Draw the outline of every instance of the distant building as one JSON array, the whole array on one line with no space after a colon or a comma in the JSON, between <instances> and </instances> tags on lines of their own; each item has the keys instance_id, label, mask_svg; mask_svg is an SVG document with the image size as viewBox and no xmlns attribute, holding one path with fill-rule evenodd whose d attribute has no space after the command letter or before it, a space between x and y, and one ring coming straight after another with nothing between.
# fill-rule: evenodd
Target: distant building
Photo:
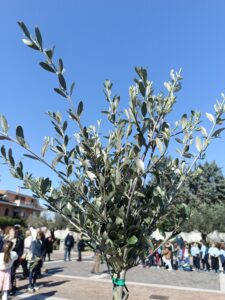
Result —
<instances>
[{"instance_id":1,"label":"distant building","mask_svg":"<svg viewBox=\"0 0 225 300\"><path fill-rule=\"evenodd\" d=\"M0 216L18 217L22 218L26 218L31 215L34 215L39 216L41 212L45 210L42 206L39 205L39 203L38 199L34 198L34 197L23 194L21 194L19 189L17 189L17 193L9 190L0 190Z\"/></svg>"}]
</instances>

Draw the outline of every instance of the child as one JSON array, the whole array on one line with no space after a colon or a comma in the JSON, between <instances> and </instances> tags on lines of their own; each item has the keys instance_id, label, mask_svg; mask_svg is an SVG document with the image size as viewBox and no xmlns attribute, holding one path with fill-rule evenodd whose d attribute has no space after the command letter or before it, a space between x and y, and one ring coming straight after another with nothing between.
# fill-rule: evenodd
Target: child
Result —
<instances>
[{"instance_id":1,"label":"child","mask_svg":"<svg viewBox=\"0 0 225 300\"><path fill-rule=\"evenodd\" d=\"M219 261L220 251L216 244L213 243L209 249L209 254L211 258L211 269L216 273L220 272L219 271Z\"/></svg>"},{"instance_id":2,"label":"child","mask_svg":"<svg viewBox=\"0 0 225 300\"><path fill-rule=\"evenodd\" d=\"M223 274L225 274L225 245L221 245L220 250L220 258L223 269Z\"/></svg>"},{"instance_id":3,"label":"child","mask_svg":"<svg viewBox=\"0 0 225 300\"><path fill-rule=\"evenodd\" d=\"M179 244L176 244L176 248L174 249L175 265L175 269L182 270L183 268L182 269L183 257L183 251Z\"/></svg>"},{"instance_id":4,"label":"child","mask_svg":"<svg viewBox=\"0 0 225 300\"><path fill-rule=\"evenodd\" d=\"M191 247L191 254L193 258L193 264L194 266L197 270L198 272L200 269L200 250L197 243L193 243Z\"/></svg>"},{"instance_id":5,"label":"child","mask_svg":"<svg viewBox=\"0 0 225 300\"><path fill-rule=\"evenodd\" d=\"M155 257L153 251L153 245L150 245L148 251L149 255L147 257L145 262L145 266L143 267L147 267L149 268L155 265L155 261L154 259Z\"/></svg>"},{"instance_id":6,"label":"child","mask_svg":"<svg viewBox=\"0 0 225 300\"><path fill-rule=\"evenodd\" d=\"M200 252L202 263L203 270L205 270L209 272L210 270L210 266L208 261L209 257L209 253L208 252L209 250L205 241L203 240L201 240L201 247Z\"/></svg>"},{"instance_id":7,"label":"child","mask_svg":"<svg viewBox=\"0 0 225 300\"><path fill-rule=\"evenodd\" d=\"M162 259L166 266L167 269L168 267L168 271L172 271L173 270L172 267L172 249L170 244L168 243L166 243L164 249L162 253L163 255Z\"/></svg>"},{"instance_id":8,"label":"child","mask_svg":"<svg viewBox=\"0 0 225 300\"><path fill-rule=\"evenodd\" d=\"M18 257L17 253L13 251L11 251L13 246L13 243L10 241L6 241L3 246L3 251L4 252L0 253L0 285L2 293L2 300L7 300L8 298L8 292L11 288L11 268L14 262Z\"/></svg>"},{"instance_id":9,"label":"child","mask_svg":"<svg viewBox=\"0 0 225 300\"><path fill-rule=\"evenodd\" d=\"M183 249L183 262L184 264L188 264L188 265L190 264L190 260L189 247L188 243L185 243L185 247Z\"/></svg>"}]
</instances>

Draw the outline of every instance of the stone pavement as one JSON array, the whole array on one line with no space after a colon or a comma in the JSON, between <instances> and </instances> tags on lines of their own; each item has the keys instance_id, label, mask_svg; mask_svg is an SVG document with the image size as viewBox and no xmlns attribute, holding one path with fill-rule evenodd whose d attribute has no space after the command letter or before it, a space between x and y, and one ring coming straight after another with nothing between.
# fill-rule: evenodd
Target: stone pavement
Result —
<instances>
[{"instance_id":1,"label":"stone pavement","mask_svg":"<svg viewBox=\"0 0 225 300\"><path fill-rule=\"evenodd\" d=\"M102 275L94 275L89 272L93 262L92 253L85 253L83 262L76 262L76 253L73 253L73 260L69 262L62 261L63 253L55 252L53 256L53 261L46 262L45 266L48 270L44 277L37 281L41 287L39 291L33 294L27 293L27 281L18 281L19 291L14 299L41 300L89 300L106 300L111 299L112 285L105 265L101 265ZM127 285L130 291L130 295L129 300L161 299L164 300L187 300L191 299L206 300L225 300L225 275L220 275L212 273L175 271L168 271L160 269L145 269L141 267L136 267L128 272L127 279Z\"/></svg>"}]
</instances>

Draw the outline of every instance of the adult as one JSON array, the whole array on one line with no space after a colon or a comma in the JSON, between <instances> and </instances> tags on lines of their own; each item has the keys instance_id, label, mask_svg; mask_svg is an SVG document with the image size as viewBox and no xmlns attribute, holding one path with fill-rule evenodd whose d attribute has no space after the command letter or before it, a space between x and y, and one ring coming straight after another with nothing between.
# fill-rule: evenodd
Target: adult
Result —
<instances>
[{"instance_id":1,"label":"adult","mask_svg":"<svg viewBox=\"0 0 225 300\"><path fill-rule=\"evenodd\" d=\"M46 259L46 255L48 255L48 261L52 260L51 259L51 255L53 252L53 245L55 241L55 240L52 236L51 234L50 236L49 236L45 239L46 249L46 253L44 259Z\"/></svg>"},{"instance_id":2,"label":"adult","mask_svg":"<svg viewBox=\"0 0 225 300\"><path fill-rule=\"evenodd\" d=\"M28 264L28 260L32 259L31 258L31 251L32 239L33 241L32 235L30 230L28 230L25 232L24 245L23 254L20 258L20 263L23 269L23 276L19 279L21 280L26 279L29 275Z\"/></svg>"},{"instance_id":3,"label":"adult","mask_svg":"<svg viewBox=\"0 0 225 300\"><path fill-rule=\"evenodd\" d=\"M85 242L83 238L83 237L82 233L79 240L78 239L77 247L78 253L78 257L77 261L82 261L82 253L85 249Z\"/></svg>"},{"instance_id":4,"label":"adult","mask_svg":"<svg viewBox=\"0 0 225 300\"><path fill-rule=\"evenodd\" d=\"M71 250L74 246L75 240L74 242L74 238L72 232L69 232L66 237L65 240L64 244L65 248L64 257L64 261L68 261L67 260L71 261Z\"/></svg>"},{"instance_id":5,"label":"adult","mask_svg":"<svg viewBox=\"0 0 225 300\"><path fill-rule=\"evenodd\" d=\"M43 262L43 258L45 254L46 250L44 238L44 234L42 231L38 231L37 233L36 240L35 239L32 243L32 248L31 246L32 255L31 259L29 263L29 281L28 290L29 292L33 292L39 289L39 288L36 284L36 282L38 274L40 274L40 270L42 266Z\"/></svg>"},{"instance_id":6,"label":"adult","mask_svg":"<svg viewBox=\"0 0 225 300\"><path fill-rule=\"evenodd\" d=\"M4 236L4 233L2 229L0 227L0 252L3 252Z\"/></svg>"}]
</instances>

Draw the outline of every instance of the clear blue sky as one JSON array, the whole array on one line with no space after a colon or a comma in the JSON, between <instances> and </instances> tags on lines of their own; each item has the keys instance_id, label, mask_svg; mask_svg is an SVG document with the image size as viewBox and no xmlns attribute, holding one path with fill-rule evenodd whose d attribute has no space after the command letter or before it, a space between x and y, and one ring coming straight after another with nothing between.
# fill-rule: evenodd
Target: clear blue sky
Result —
<instances>
[{"instance_id":1,"label":"clear blue sky","mask_svg":"<svg viewBox=\"0 0 225 300\"><path fill-rule=\"evenodd\" d=\"M183 112L188 112L192 109L207 112L213 111L213 104L225 87L225 28L224 24L225 6L225 0L170 0L116 0L112 1L98 0L47 0L43 1L19 0L1 0L0 5L0 29L1 43L0 54L1 60L0 91L0 112L7 116L13 134L15 126L21 124L24 128L26 137L33 149L38 152L41 147L43 137L52 133L45 111L52 111L63 110L66 106L65 102L53 92L56 82L53 75L42 70L38 64L41 58L37 53L24 46L21 41L22 33L16 22L22 19L30 29L37 25L41 28L44 41L46 46L56 45L56 57L62 57L67 71L66 74L68 81L76 81L75 96L76 101L83 100L85 104L85 123L92 124L98 119L103 117L98 112L106 108L103 92L103 83L106 78L114 82L114 92L121 95L123 109L128 101L128 88L134 77L134 66L143 66L148 68L151 80L155 82L157 91L163 88L163 82L169 79L169 72L171 68L178 69L183 67L183 88L180 93L174 114L174 119L179 118ZM225 134L222 139L216 140L207 153L207 161L216 160L217 164L224 169L225 165ZM6 168L0 165L0 188L15 190L20 182L11 178ZM42 169L31 160L28 165L35 175L48 175L48 171Z\"/></svg>"}]
</instances>

